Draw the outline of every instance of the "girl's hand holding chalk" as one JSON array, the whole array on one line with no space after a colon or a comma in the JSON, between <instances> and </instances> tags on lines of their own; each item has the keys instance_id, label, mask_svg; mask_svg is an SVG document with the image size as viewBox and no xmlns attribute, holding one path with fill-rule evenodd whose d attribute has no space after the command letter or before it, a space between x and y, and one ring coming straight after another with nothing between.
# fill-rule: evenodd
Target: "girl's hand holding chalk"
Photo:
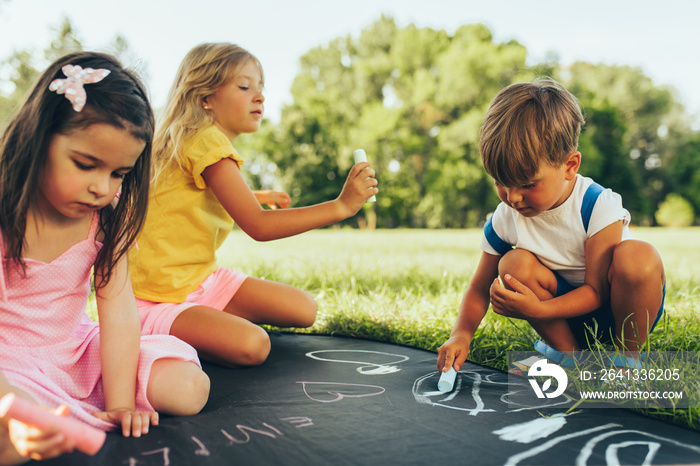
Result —
<instances>
[{"instance_id":1,"label":"girl's hand holding chalk","mask_svg":"<svg viewBox=\"0 0 700 466\"><path fill-rule=\"evenodd\" d=\"M367 162L366 154L364 150L363 149L359 149L355 151L354 151L353 155L355 163L356 164L363 162ZM376 198L373 194L367 201L368 202L376 202Z\"/></svg>"},{"instance_id":2,"label":"girl's hand holding chalk","mask_svg":"<svg viewBox=\"0 0 700 466\"><path fill-rule=\"evenodd\" d=\"M45 429L52 426L58 427L65 436L73 440L77 449L89 455L93 455L97 453L105 442L106 436L105 432L71 418L58 416L25 399L17 397L14 393L9 393L0 400L0 417L9 417L30 425Z\"/></svg>"},{"instance_id":3,"label":"girl's hand holding chalk","mask_svg":"<svg viewBox=\"0 0 700 466\"><path fill-rule=\"evenodd\" d=\"M453 366L447 371L441 373L440 378L437 385L438 391L443 392L448 392L452 391L457 373Z\"/></svg>"}]
</instances>

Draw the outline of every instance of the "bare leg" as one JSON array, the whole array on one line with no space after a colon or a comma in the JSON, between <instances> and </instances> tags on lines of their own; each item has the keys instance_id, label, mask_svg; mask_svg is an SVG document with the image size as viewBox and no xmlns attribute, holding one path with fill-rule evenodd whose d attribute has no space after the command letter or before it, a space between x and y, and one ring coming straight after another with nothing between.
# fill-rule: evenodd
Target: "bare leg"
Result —
<instances>
[{"instance_id":1,"label":"bare leg","mask_svg":"<svg viewBox=\"0 0 700 466\"><path fill-rule=\"evenodd\" d=\"M249 277L244 282L224 310L228 313L241 317L251 322L259 324L268 324L283 327L310 327L316 319L317 305L313 298L307 293L294 287L285 284Z\"/></svg>"},{"instance_id":2,"label":"bare leg","mask_svg":"<svg viewBox=\"0 0 700 466\"><path fill-rule=\"evenodd\" d=\"M174 359L163 359L154 361L149 379L147 390L148 400L157 412L171 415L184 416L197 414L205 405L209 396L210 382L208 377L195 363Z\"/></svg>"},{"instance_id":3,"label":"bare leg","mask_svg":"<svg viewBox=\"0 0 700 466\"><path fill-rule=\"evenodd\" d=\"M665 279L663 263L657 251L648 243L635 240L628 240L620 243L615 248L609 274L611 299L610 303L615 322L616 345L631 351L636 351L643 345L647 338L651 327L656 318L662 302Z\"/></svg>"},{"instance_id":4,"label":"bare leg","mask_svg":"<svg viewBox=\"0 0 700 466\"><path fill-rule=\"evenodd\" d=\"M317 304L309 294L289 285L248 277L222 311L204 306L197 306L187 309L176 318L169 333L196 347L201 358L232 367L258 365L265 361L270 351L269 335L256 324L267 324L284 327L309 327L316 319Z\"/></svg>"},{"instance_id":5,"label":"bare leg","mask_svg":"<svg viewBox=\"0 0 700 466\"><path fill-rule=\"evenodd\" d=\"M231 367L258 365L265 361L270 351L270 341L267 332L257 325L241 317L229 314L220 310L203 306L195 306L184 311L174 320L170 333L193 346L198 351L200 358Z\"/></svg>"},{"instance_id":6,"label":"bare leg","mask_svg":"<svg viewBox=\"0 0 700 466\"><path fill-rule=\"evenodd\" d=\"M556 277L552 271L546 267L531 252L521 249L514 249L503 256L499 263L499 274L502 278L506 273L512 276L532 290L535 295L541 300L549 300L556 296L557 282ZM578 349L578 344L566 320L558 318L547 320L528 320L530 324L548 345L560 351L572 351Z\"/></svg>"}]
</instances>

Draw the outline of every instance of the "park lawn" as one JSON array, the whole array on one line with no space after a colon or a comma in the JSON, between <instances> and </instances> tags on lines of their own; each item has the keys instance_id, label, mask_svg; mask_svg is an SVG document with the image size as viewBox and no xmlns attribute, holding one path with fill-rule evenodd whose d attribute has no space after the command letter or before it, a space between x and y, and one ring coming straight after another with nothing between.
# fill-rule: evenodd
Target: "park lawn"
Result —
<instances>
[{"instance_id":1,"label":"park lawn","mask_svg":"<svg viewBox=\"0 0 700 466\"><path fill-rule=\"evenodd\" d=\"M235 230L218 252L219 263L259 278L283 282L305 290L315 297L319 306L317 320L313 327L294 331L350 336L390 342L435 351L448 337L454 323L462 296L480 257L481 230L383 230L325 229L310 232L291 238L258 244L239 230ZM700 351L700 321L697 316L700 299L700 228L673 229L657 228L632 228L633 236L656 245L663 259L667 275L667 291L664 315L649 340L651 351ZM532 351L537 336L525 322L504 318L489 311L473 340L469 360L507 370L507 351ZM646 411L652 415L700 430L700 409ZM696 381L698 401L700 407L700 376L692 374Z\"/></svg>"}]
</instances>

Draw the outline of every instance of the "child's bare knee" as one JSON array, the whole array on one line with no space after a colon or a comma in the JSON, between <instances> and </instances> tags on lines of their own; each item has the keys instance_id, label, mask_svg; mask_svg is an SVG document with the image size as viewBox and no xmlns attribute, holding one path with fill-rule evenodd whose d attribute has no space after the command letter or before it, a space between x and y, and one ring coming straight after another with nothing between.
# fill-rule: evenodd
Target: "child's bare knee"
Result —
<instances>
[{"instance_id":1,"label":"child's bare knee","mask_svg":"<svg viewBox=\"0 0 700 466\"><path fill-rule=\"evenodd\" d=\"M611 267L611 280L623 281L630 284L648 284L650 281L657 280L663 281L664 271L661 259L657 251L649 244L641 241L627 240L617 245L614 251Z\"/></svg>"},{"instance_id":2,"label":"child's bare knee","mask_svg":"<svg viewBox=\"0 0 700 466\"><path fill-rule=\"evenodd\" d=\"M501 258L498 265L499 271L499 275L503 276L507 273L515 277L520 281L524 281L531 273L539 262L535 256L529 251L522 249L512 249Z\"/></svg>"},{"instance_id":3,"label":"child's bare knee","mask_svg":"<svg viewBox=\"0 0 700 466\"><path fill-rule=\"evenodd\" d=\"M247 366L254 366L262 364L267 358L271 349L271 344L269 336L265 330L256 326L256 330L248 333L240 349L237 359L239 364Z\"/></svg>"},{"instance_id":4,"label":"child's bare knee","mask_svg":"<svg viewBox=\"0 0 700 466\"><path fill-rule=\"evenodd\" d=\"M210 380L206 373L201 370L197 376L191 378L188 389L190 398L190 405L189 407L193 414L199 413L206 403L208 399L210 391Z\"/></svg>"},{"instance_id":5,"label":"child's bare knee","mask_svg":"<svg viewBox=\"0 0 700 466\"><path fill-rule=\"evenodd\" d=\"M317 307L317 303L312 296L307 293L304 293L304 298L300 307L299 317L299 321L297 327L307 328L313 325L316 319L318 306Z\"/></svg>"},{"instance_id":6,"label":"child's bare knee","mask_svg":"<svg viewBox=\"0 0 700 466\"><path fill-rule=\"evenodd\" d=\"M167 414L185 416L194 415L200 412L203 408L208 400L210 389L210 379L202 370L195 366L186 377L182 377L177 388L178 393L177 398L179 401L176 406L172 406Z\"/></svg>"}]
</instances>

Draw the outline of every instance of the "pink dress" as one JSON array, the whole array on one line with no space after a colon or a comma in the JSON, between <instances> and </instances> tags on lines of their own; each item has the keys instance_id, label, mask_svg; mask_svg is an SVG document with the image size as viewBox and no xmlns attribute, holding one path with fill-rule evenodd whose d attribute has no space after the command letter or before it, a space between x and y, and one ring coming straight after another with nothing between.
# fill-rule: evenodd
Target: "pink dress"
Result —
<instances>
[{"instance_id":1,"label":"pink dress","mask_svg":"<svg viewBox=\"0 0 700 466\"><path fill-rule=\"evenodd\" d=\"M29 393L39 403L53 409L62 403L69 405L72 417L108 431L116 426L92 417L92 412L104 410L101 370L99 325L84 312L91 289L91 268L102 245L94 239L100 218L97 213L93 219L88 238L74 245L50 263L25 258L26 276L22 277L20 267L13 264L8 274L5 269L5 258L0 269L0 369L10 384ZM153 361L163 358L172 358L199 363L196 351L189 345L174 337L166 335L142 336L137 381L136 405L139 410L154 411L146 396L147 385ZM0 233L0 250L4 249Z\"/></svg>"}]
</instances>

